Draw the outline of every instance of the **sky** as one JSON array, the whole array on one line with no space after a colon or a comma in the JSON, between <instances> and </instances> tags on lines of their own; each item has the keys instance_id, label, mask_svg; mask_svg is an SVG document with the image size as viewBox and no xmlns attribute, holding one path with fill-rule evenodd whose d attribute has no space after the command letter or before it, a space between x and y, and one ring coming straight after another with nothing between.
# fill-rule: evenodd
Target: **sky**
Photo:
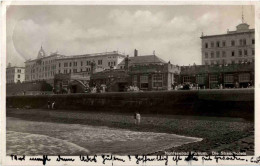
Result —
<instances>
[{"instance_id":1,"label":"sky","mask_svg":"<svg viewBox=\"0 0 260 166\"><path fill-rule=\"evenodd\" d=\"M236 26L242 22L242 5L219 6L213 5L168 5L160 6L156 5L152 6L138 5L128 6L130 5L73 5L62 6L54 5L42 5L18 6L12 5L7 8L6 22L7 63L18 66L24 66L24 62L29 59L36 59L41 45L47 54L58 51L61 55L75 55L104 52L109 51L118 51L130 56L134 55L134 49L138 50L139 56L144 55L152 55L154 50L157 56L168 62L169 61L173 64L184 65L201 64L201 34L208 35L222 34L227 32L227 28L231 31L236 29ZM255 24L254 19L254 6L250 5L243 5L244 21L249 24L250 28L254 28Z\"/></svg>"}]
</instances>

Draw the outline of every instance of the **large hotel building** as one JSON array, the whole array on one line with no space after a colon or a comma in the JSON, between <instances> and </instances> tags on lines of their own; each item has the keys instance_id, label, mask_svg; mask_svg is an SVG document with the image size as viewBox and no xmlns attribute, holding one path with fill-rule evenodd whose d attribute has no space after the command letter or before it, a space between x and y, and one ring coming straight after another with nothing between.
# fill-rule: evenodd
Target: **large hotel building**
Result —
<instances>
[{"instance_id":1,"label":"large hotel building","mask_svg":"<svg viewBox=\"0 0 260 166\"><path fill-rule=\"evenodd\" d=\"M56 53L52 53L48 57L42 47L39 51L37 59L31 60L27 60L25 63L25 82L36 81L44 80L50 84L53 85L54 78L55 74L69 74L73 75L80 74L84 73L84 76L89 76L91 71L91 63L95 63L95 71L101 71L107 69L114 68L126 57L117 51L100 53L90 54L79 55L67 56Z\"/></svg>"},{"instance_id":2,"label":"large hotel building","mask_svg":"<svg viewBox=\"0 0 260 166\"><path fill-rule=\"evenodd\" d=\"M254 29L250 29L248 24L244 23L240 23L242 24L237 25L235 31L229 31L225 34L205 36L203 35L201 36L202 44L202 65L221 64L234 64L248 62L254 62L255 50L255 31Z\"/></svg>"}]
</instances>

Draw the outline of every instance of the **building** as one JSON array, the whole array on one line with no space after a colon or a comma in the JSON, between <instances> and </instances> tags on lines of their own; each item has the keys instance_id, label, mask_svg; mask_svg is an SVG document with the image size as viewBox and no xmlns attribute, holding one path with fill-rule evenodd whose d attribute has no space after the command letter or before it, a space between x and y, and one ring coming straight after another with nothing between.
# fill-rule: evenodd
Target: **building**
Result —
<instances>
[{"instance_id":1,"label":"building","mask_svg":"<svg viewBox=\"0 0 260 166\"><path fill-rule=\"evenodd\" d=\"M7 84L16 83L21 83L25 81L25 68L23 67L11 66L10 62L8 66L6 69L6 82Z\"/></svg>"},{"instance_id":2,"label":"building","mask_svg":"<svg viewBox=\"0 0 260 166\"><path fill-rule=\"evenodd\" d=\"M178 79L178 83L181 84L196 84L201 88L207 88L211 89L218 88L222 85L223 88L245 88L249 86L254 86L254 63L252 63L248 62L248 63L239 64L217 65L201 65L185 66L181 67L181 71Z\"/></svg>"},{"instance_id":3,"label":"building","mask_svg":"<svg viewBox=\"0 0 260 166\"><path fill-rule=\"evenodd\" d=\"M255 31L254 29L250 29L248 24L247 24L242 21L242 23L236 26L236 30L234 31L230 31L228 30L226 34L212 35L206 36L202 34L201 38L202 42L202 49L201 47L202 53L202 64L204 65L219 64L232 64L230 63L236 64L246 62L254 62L255 54Z\"/></svg>"},{"instance_id":4,"label":"building","mask_svg":"<svg viewBox=\"0 0 260 166\"><path fill-rule=\"evenodd\" d=\"M145 91L160 90L168 90L172 89L172 85L174 84L175 78L174 80L175 75L179 75L180 71L180 67L171 64L166 62L155 55L138 56L136 49L133 57L127 57L118 65L116 70L107 70L100 72L94 73L91 77L91 82L99 83L100 84L104 84L108 87L114 87L110 89L113 91L125 91L127 86L133 86L137 87L141 90Z\"/></svg>"},{"instance_id":5,"label":"building","mask_svg":"<svg viewBox=\"0 0 260 166\"><path fill-rule=\"evenodd\" d=\"M174 84L175 84L175 75L179 75L180 71L180 67L169 63L154 64L152 63L150 64L141 64L133 66L130 67L128 74L130 75L131 85L136 86L140 89L145 91L162 90L170 90L172 89Z\"/></svg>"},{"instance_id":6,"label":"building","mask_svg":"<svg viewBox=\"0 0 260 166\"><path fill-rule=\"evenodd\" d=\"M101 71L107 69L114 68L126 57L117 51L100 53L69 56L62 55L57 53L52 53L48 57L42 47L41 48L38 53L37 59L31 60L27 60L25 63L25 82L32 82L37 81L44 80L48 83L54 86L54 80L55 74L59 74L82 75L90 75L91 67L91 63L95 63L95 71Z\"/></svg>"},{"instance_id":7,"label":"building","mask_svg":"<svg viewBox=\"0 0 260 166\"><path fill-rule=\"evenodd\" d=\"M125 66L131 67L132 66L144 65L153 64L165 64L166 62L162 59L155 55L146 55L138 56L138 52L135 48L134 56L132 57L128 57L127 61L126 63L126 59L125 59L120 63L118 64L117 69L125 69ZM127 62L129 64L126 64Z\"/></svg>"},{"instance_id":8,"label":"building","mask_svg":"<svg viewBox=\"0 0 260 166\"><path fill-rule=\"evenodd\" d=\"M46 54L42 47L41 48L40 50L39 50L37 58L33 60L27 60L25 63L25 81L28 82L40 81L44 80L48 83L52 85L54 84L53 80L55 75L57 72L56 67L57 69L56 59L64 56L57 53L53 53L48 56Z\"/></svg>"}]
</instances>

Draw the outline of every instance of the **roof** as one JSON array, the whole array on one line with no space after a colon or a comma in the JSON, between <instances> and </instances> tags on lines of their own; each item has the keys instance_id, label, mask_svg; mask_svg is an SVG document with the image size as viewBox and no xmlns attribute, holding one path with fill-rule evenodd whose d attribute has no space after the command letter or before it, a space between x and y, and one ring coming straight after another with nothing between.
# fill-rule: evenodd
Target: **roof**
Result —
<instances>
[{"instance_id":1,"label":"roof","mask_svg":"<svg viewBox=\"0 0 260 166\"><path fill-rule=\"evenodd\" d=\"M129 57L129 65L140 64L147 64L162 63L168 63L166 62L160 58L155 55L145 55L143 56ZM120 65L124 65L125 63L125 59L119 64Z\"/></svg>"},{"instance_id":2,"label":"roof","mask_svg":"<svg viewBox=\"0 0 260 166\"><path fill-rule=\"evenodd\" d=\"M229 31L229 32L225 34L211 35L207 36L206 34L206 36L202 36L200 37L201 39L215 37L228 36L241 34L248 33L254 33L255 31L255 29L250 29L247 31L240 32L234 31Z\"/></svg>"},{"instance_id":3,"label":"roof","mask_svg":"<svg viewBox=\"0 0 260 166\"><path fill-rule=\"evenodd\" d=\"M64 56L57 59L56 60L72 59L83 58L90 58L97 57L110 56L114 56L112 55L125 58L125 56L121 53L117 51L111 51L113 52L109 52L95 53L90 54L76 55Z\"/></svg>"}]
</instances>

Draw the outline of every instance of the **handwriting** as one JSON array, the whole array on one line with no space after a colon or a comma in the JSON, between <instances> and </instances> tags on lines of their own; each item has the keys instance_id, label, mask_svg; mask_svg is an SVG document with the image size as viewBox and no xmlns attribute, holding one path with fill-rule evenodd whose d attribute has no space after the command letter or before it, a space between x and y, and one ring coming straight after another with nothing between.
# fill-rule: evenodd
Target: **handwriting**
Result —
<instances>
[{"instance_id":1,"label":"handwriting","mask_svg":"<svg viewBox=\"0 0 260 166\"><path fill-rule=\"evenodd\" d=\"M80 154L79 158L80 156L80 161L89 162L97 162L97 158L96 160L97 155L95 155L92 157L87 156L89 155L85 156L81 156Z\"/></svg>"},{"instance_id":2,"label":"handwriting","mask_svg":"<svg viewBox=\"0 0 260 166\"><path fill-rule=\"evenodd\" d=\"M49 159L47 155L43 155L43 158L39 158L33 157L28 160L35 161L42 161L44 166L46 163L46 161L50 161L52 159Z\"/></svg>"},{"instance_id":3,"label":"handwriting","mask_svg":"<svg viewBox=\"0 0 260 166\"><path fill-rule=\"evenodd\" d=\"M112 163L114 161L118 161L125 162L125 160L121 158L113 156L114 155L102 155L103 160L102 164L103 163L104 165L107 160L110 161L112 160Z\"/></svg>"},{"instance_id":4,"label":"handwriting","mask_svg":"<svg viewBox=\"0 0 260 166\"><path fill-rule=\"evenodd\" d=\"M234 156L215 156L215 158L214 158L218 164L218 160L237 160L244 161L245 159L238 157L234 154L232 155Z\"/></svg>"},{"instance_id":5,"label":"handwriting","mask_svg":"<svg viewBox=\"0 0 260 166\"><path fill-rule=\"evenodd\" d=\"M11 159L14 160L25 161L25 155L24 155L20 157L16 155L11 155Z\"/></svg>"},{"instance_id":6,"label":"handwriting","mask_svg":"<svg viewBox=\"0 0 260 166\"><path fill-rule=\"evenodd\" d=\"M145 163L148 161L153 161L156 159L152 157L149 158L148 156L144 155L143 155L139 157L139 155L135 155L136 160L136 164L140 164L139 163L141 160L144 164Z\"/></svg>"},{"instance_id":7,"label":"handwriting","mask_svg":"<svg viewBox=\"0 0 260 166\"><path fill-rule=\"evenodd\" d=\"M176 155L177 156L173 156L172 160L175 161L176 161L176 165L179 163L177 162L182 160L182 158L180 156Z\"/></svg>"},{"instance_id":8,"label":"handwriting","mask_svg":"<svg viewBox=\"0 0 260 166\"><path fill-rule=\"evenodd\" d=\"M58 158L55 160L59 162L62 161L70 161L74 162L75 159L69 158L64 158L59 155L58 154Z\"/></svg>"}]
</instances>

